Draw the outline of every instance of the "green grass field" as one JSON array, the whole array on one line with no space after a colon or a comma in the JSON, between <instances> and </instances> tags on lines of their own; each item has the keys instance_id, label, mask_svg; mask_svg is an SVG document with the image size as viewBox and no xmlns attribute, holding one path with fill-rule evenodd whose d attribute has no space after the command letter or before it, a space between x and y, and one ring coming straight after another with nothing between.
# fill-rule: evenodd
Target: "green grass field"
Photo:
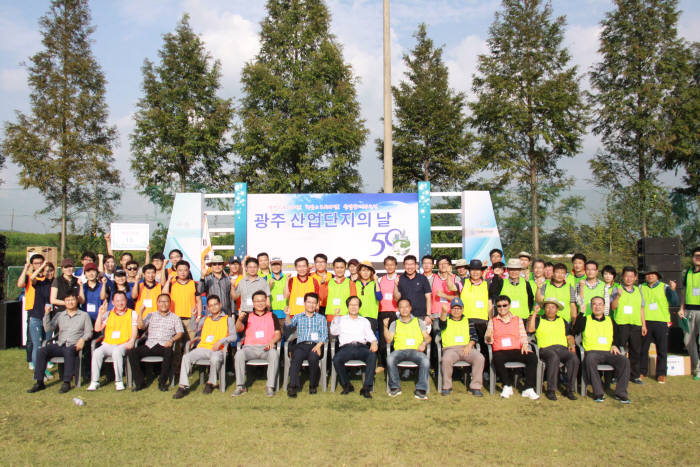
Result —
<instances>
[{"instance_id":1,"label":"green grass field","mask_svg":"<svg viewBox=\"0 0 700 467\"><path fill-rule=\"evenodd\" d=\"M455 383L455 393L448 398L436 394L433 380L428 402L413 399L413 381L402 382L404 394L393 400L383 392L384 378L381 374L373 400L362 399L357 392L347 396L329 392L311 396L305 391L294 401L281 393L272 398L263 397L264 381L261 374L245 396L233 399L230 387L226 394L203 395L195 382L193 393L181 400L172 400L173 391L161 393L155 384L138 393L116 393L112 383L91 394L83 386L64 395L57 394L59 384L52 381L47 390L33 395L25 392L32 384L23 349L0 350L0 366L4 375L0 382L0 465L38 464L101 465L139 464L160 465L202 464L209 465L450 465L480 464L593 465L690 465L699 463L700 384L689 377L671 377L665 387L647 379L646 385L630 387L631 406L623 406L610 397L600 405L589 399L549 401L543 398L534 402L517 396L505 401L487 394L481 400L467 394L462 383ZM78 396L85 400L86 406L75 406L71 398Z\"/></svg>"}]
</instances>

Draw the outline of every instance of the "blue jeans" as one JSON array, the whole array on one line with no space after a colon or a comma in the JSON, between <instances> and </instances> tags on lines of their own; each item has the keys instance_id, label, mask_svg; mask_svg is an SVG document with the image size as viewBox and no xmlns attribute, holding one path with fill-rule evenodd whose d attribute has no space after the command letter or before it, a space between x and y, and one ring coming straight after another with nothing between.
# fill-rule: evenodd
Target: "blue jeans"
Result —
<instances>
[{"instance_id":1,"label":"blue jeans","mask_svg":"<svg viewBox=\"0 0 700 467\"><path fill-rule=\"evenodd\" d=\"M416 384L416 390L428 391L428 382L430 363L426 354L413 349L406 349L404 350L396 350L390 353L387 361L389 380L389 385L390 389L400 389L400 382L398 364L404 361L410 361L419 365L419 372L418 381Z\"/></svg>"},{"instance_id":2,"label":"blue jeans","mask_svg":"<svg viewBox=\"0 0 700 467\"><path fill-rule=\"evenodd\" d=\"M28 342L28 346L32 345L31 346L31 361L36 368L36 358L38 349L42 346L42 342L44 338L43 320L31 317L28 324L28 331L30 338L30 342Z\"/></svg>"}]
</instances>

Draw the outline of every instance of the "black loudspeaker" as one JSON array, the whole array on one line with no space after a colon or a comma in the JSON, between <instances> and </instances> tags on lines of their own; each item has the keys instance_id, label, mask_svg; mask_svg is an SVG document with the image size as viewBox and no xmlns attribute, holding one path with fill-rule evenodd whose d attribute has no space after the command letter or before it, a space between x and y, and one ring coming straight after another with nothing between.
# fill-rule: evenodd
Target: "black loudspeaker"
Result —
<instances>
[{"instance_id":1,"label":"black loudspeaker","mask_svg":"<svg viewBox=\"0 0 700 467\"><path fill-rule=\"evenodd\" d=\"M664 255L668 254L673 255L680 255L680 241L679 237L654 237L656 238L647 237L638 240L637 245L638 255L644 255L651 254Z\"/></svg>"},{"instance_id":2,"label":"black loudspeaker","mask_svg":"<svg viewBox=\"0 0 700 467\"><path fill-rule=\"evenodd\" d=\"M6 269L5 264L5 254L7 242L6 236L0 234L0 302L5 301L5 290L6 282L5 273Z\"/></svg>"}]
</instances>

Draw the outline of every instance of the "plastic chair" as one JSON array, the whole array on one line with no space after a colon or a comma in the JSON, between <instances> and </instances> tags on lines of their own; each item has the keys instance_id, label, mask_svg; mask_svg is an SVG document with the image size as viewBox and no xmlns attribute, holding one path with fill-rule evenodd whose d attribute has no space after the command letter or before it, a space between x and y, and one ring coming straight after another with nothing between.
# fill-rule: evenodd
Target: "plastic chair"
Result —
<instances>
[{"instance_id":1,"label":"plastic chair","mask_svg":"<svg viewBox=\"0 0 700 467\"><path fill-rule=\"evenodd\" d=\"M125 352L124 357L124 367L126 375L127 382L126 386L131 388L131 368L129 364ZM104 335L102 334L96 338L92 340L91 345L91 355L95 356L94 355L95 350L97 347L97 345L102 343L104 339ZM113 360L111 355L106 355L102 363L109 363L113 364ZM99 381L99 374L98 379Z\"/></svg>"},{"instance_id":2,"label":"plastic chair","mask_svg":"<svg viewBox=\"0 0 700 467\"><path fill-rule=\"evenodd\" d=\"M436 334L435 340L437 352L437 360L438 370L437 383L437 387L438 393L442 391L443 384L442 377L443 377L441 364L442 357L441 332ZM471 364L465 361L457 361L453 366L453 368L464 368L464 382L467 387L467 375L466 368L471 367ZM480 346L477 342L475 349L480 352Z\"/></svg>"},{"instance_id":3,"label":"plastic chair","mask_svg":"<svg viewBox=\"0 0 700 467\"><path fill-rule=\"evenodd\" d=\"M419 368L419 365L411 361L401 361L396 364L400 371L402 369L407 369L411 370ZM431 345L427 343L424 353L426 353L428 359L430 362L431 350ZM391 352L390 348L393 348L393 341L389 346L388 344L386 350L387 362ZM386 371L386 390L388 394L390 392L389 383L388 371ZM426 395L430 390L430 386L428 383L428 390L426 391Z\"/></svg>"},{"instance_id":4,"label":"plastic chair","mask_svg":"<svg viewBox=\"0 0 700 467\"><path fill-rule=\"evenodd\" d=\"M495 394L496 384L496 376L495 367L493 359L493 352L491 344L487 344L488 348L490 366L489 371L489 390L491 395ZM529 344L533 346L538 358L537 371L536 386L535 390L538 395L541 394L541 386L539 383L542 371L542 363L539 359L538 349L536 345L532 343ZM521 362L505 362L505 368L511 370L522 369L526 368L526 364ZM516 372L514 376L514 387L518 386L517 385L519 374Z\"/></svg>"},{"instance_id":5,"label":"plastic chair","mask_svg":"<svg viewBox=\"0 0 700 467\"><path fill-rule=\"evenodd\" d=\"M331 351L331 373L330 392L334 392L337 384L337 373L333 364L333 360L336 352L337 337L332 336L329 344ZM361 368L362 372L361 376L363 382L365 377L366 367L367 366L365 362L361 360L350 360L345 363L345 367L354 368Z\"/></svg>"},{"instance_id":6,"label":"plastic chair","mask_svg":"<svg viewBox=\"0 0 700 467\"><path fill-rule=\"evenodd\" d=\"M217 370L217 378L219 382L220 391L225 393L226 387L226 379L225 364L229 345L224 345L223 352L224 353L222 361ZM210 364L210 360L206 358L201 358L191 363L193 368L196 366L200 367L200 385L204 384L205 368L211 371ZM191 351L194 345L200 341L202 337L198 337L186 343L185 350L185 355Z\"/></svg>"},{"instance_id":7,"label":"plastic chair","mask_svg":"<svg viewBox=\"0 0 700 467\"><path fill-rule=\"evenodd\" d=\"M291 364L291 359L289 355L289 342L297 339L297 331L288 336L284 345L284 355L285 359L284 364L284 377L283 388L286 392L287 389ZM322 392L326 392L327 380L327 368L328 346L327 342L323 346L324 348L322 357L319 362L321 377ZM302 363L302 369L309 366L308 360L304 360Z\"/></svg>"},{"instance_id":8,"label":"plastic chair","mask_svg":"<svg viewBox=\"0 0 700 467\"><path fill-rule=\"evenodd\" d=\"M258 366L256 367L268 366L267 360L261 359L251 359L246 361L246 366ZM277 341L275 349L277 354L277 359L279 362L280 358L281 346L281 341ZM277 377L275 379L276 383L275 390L279 392L279 385L280 387L279 378L279 365L278 367ZM242 342L240 339L237 343L237 351L240 351L242 346Z\"/></svg>"},{"instance_id":9,"label":"plastic chair","mask_svg":"<svg viewBox=\"0 0 700 467\"><path fill-rule=\"evenodd\" d=\"M140 359L140 363L150 363L148 364L162 363L164 359L160 356L145 356ZM174 373L174 369L172 365L171 366L170 373L169 377L170 385L174 387L177 383ZM146 341L147 334L145 334L140 338L136 340L136 346L142 345ZM184 345L186 350L190 340L186 340ZM131 382L133 386L133 377ZM186 336L186 333L183 335Z\"/></svg>"},{"instance_id":10,"label":"plastic chair","mask_svg":"<svg viewBox=\"0 0 700 467\"><path fill-rule=\"evenodd\" d=\"M584 364L584 360L585 352L582 344L577 344L581 355L580 360L581 360L580 393L582 397L586 396L588 381ZM599 364L596 368L598 372L610 372L614 375L615 368L611 365L607 364ZM610 386L610 381L605 377L604 383L606 388ZM624 347L619 347L620 352L623 356L625 354Z\"/></svg>"},{"instance_id":11,"label":"plastic chair","mask_svg":"<svg viewBox=\"0 0 700 467\"><path fill-rule=\"evenodd\" d=\"M74 377L75 381L75 387L81 387L83 356L83 350L81 349L78 353L78 360L76 364L76 368ZM63 374L64 357L60 356L49 358L49 362L53 363L58 365L59 376L62 381ZM45 346L49 341L45 340L41 346ZM57 341L55 335L51 342Z\"/></svg>"}]
</instances>

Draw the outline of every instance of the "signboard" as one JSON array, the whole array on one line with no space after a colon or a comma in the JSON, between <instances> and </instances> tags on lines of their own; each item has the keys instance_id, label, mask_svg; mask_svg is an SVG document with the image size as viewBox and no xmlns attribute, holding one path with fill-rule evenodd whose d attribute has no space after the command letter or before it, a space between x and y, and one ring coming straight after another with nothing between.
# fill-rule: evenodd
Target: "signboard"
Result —
<instances>
[{"instance_id":1,"label":"signboard","mask_svg":"<svg viewBox=\"0 0 700 467\"><path fill-rule=\"evenodd\" d=\"M28 262L32 255L38 254L42 255L47 261L51 263L56 267L60 266L57 262L58 255L56 247L36 246L29 246L26 250L26 259Z\"/></svg>"},{"instance_id":2,"label":"signboard","mask_svg":"<svg viewBox=\"0 0 700 467\"><path fill-rule=\"evenodd\" d=\"M206 249L203 234L203 229L206 219L203 212L203 195L199 193L177 193L175 198L165 245L163 253L168 258L170 250L179 249L183 254L183 259L190 263L190 271L194 280L200 280L201 270L202 252ZM207 242L209 241L207 234Z\"/></svg>"},{"instance_id":3,"label":"signboard","mask_svg":"<svg viewBox=\"0 0 700 467\"><path fill-rule=\"evenodd\" d=\"M499 233L489 191L464 191L462 195L462 209L463 243L462 257L468 260L479 259L487 263L489 262L489 251L495 248L502 249Z\"/></svg>"},{"instance_id":4,"label":"signboard","mask_svg":"<svg viewBox=\"0 0 700 467\"><path fill-rule=\"evenodd\" d=\"M327 254L330 263L337 255L347 259L353 258L381 262L388 254L400 259L409 254L419 256L419 228L418 195L414 193L395 193L391 194L247 194L247 252L253 256L264 251L272 257L279 256L286 263L291 263L298 257L305 256L312 262L314 254L321 253Z\"/></svg>"},{"instance_id":5,"label":"signboard","mask_svg":"<svg viewBox=\"0 0 700 467\"><path fill-rule=\"evenodd\" d=\"M147 250L150 239L149 224L117 223L112 223L110 227L111 235L111 246L112 250L126 250L130 251L137 250Z\"/></svg>"}]
</instances>

